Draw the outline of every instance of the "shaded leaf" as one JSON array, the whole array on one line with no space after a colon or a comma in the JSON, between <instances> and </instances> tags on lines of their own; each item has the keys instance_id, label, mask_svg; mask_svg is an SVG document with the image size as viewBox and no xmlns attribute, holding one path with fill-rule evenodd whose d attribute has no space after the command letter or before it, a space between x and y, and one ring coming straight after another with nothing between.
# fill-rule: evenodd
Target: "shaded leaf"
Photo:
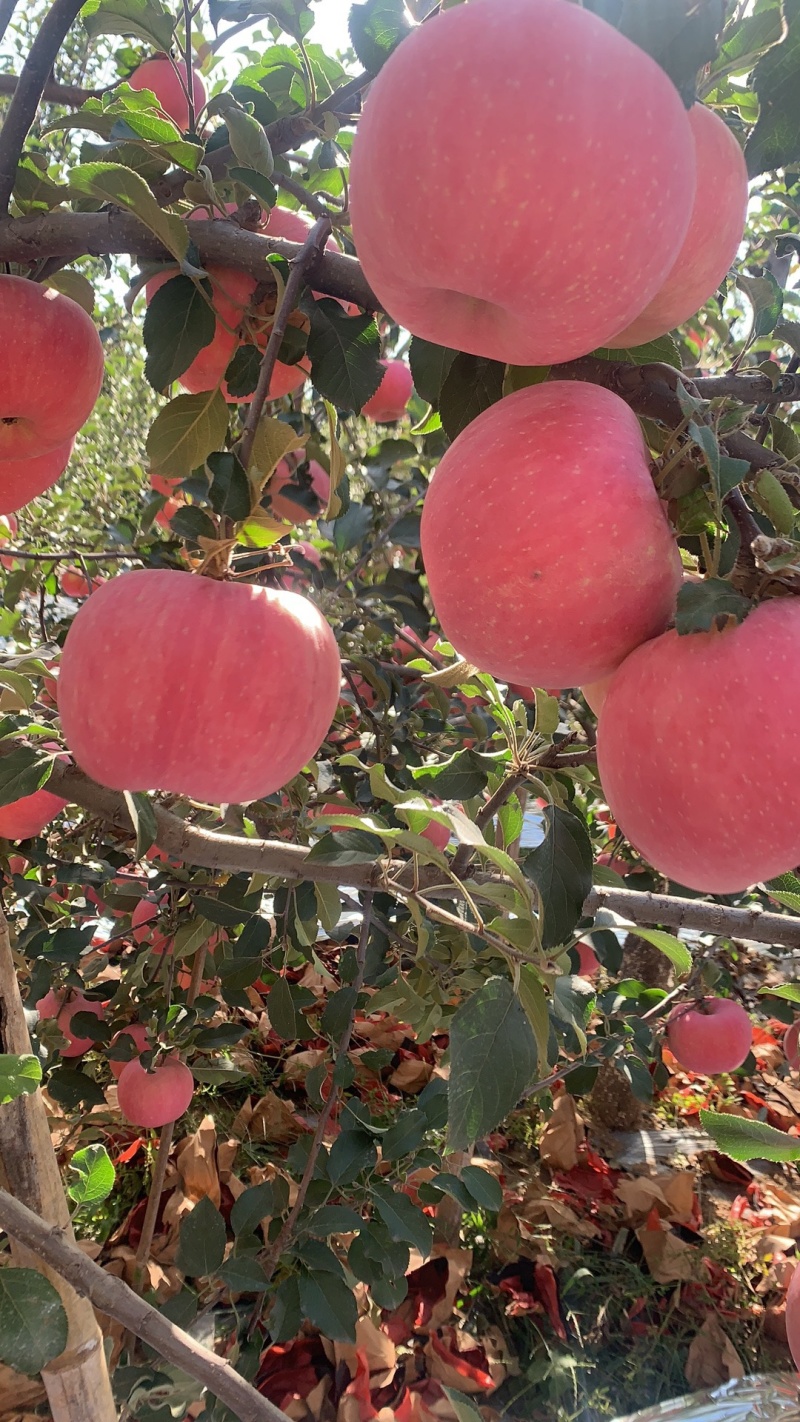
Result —
<instances>
[{"instance_id":1,"label":"shaded leaf","mask_svg":"<svg viewBox=\"0 0 800 1422\"><path fill-rule=\"evenodd\" d=\"M147 354L145 374L152 387L160 393L186 371L201 349L209 345L215 335L216 321L212 307L195 282L180 273L163 284L151 297L144 318L143 333ZM209 298L211 294L210 282L203 284Z\"/></svg>"},{"instance_id":2,"label":"shaded leaf","mask_svg":"<svg viewBox=\"0 0 800 1422\"><path fill-rule=\"evenodd\" d=\"M0 759L0 805L6 805L30 795L46 784L52 771L52 758L42 758L41 752L28 747L19 746Z\"/></svg>"},{"instance_id":3,"label":"shaded leaf","mask_svg":"<svg viewBox=\"0 0 800 1422\"><path fill-rule=\"evenodd\" d=\"M178 1267L186 1274L193 1277L206 1277L216 1272L222 1263L225 1254L226 1238L225 1222L221 1214L208 1197L204 1196L183 1220L180 1229L180 1242L177 1260Z\"/></svg>"},{"instance_id":4,"label":"shaded leaf","mask_svg":"<svg viewBox=\"0 0 800 1422\"><path fill-rule=\"evenodd\" d=\"M537 887L542 903L542 945L550 949L566 941L581 916L583 904L592 885L592 852L588 833L583 823L575 815L556 806L547 806L543 812L545 838L541 844L527 853L521 863L524 874Z\"/></svg>"},{"instance_id":5,"label":"shaded leaf","mask_svg":"<svg viewBox=\"0 0 800 1422\"><path fill-rule=\"evenodd\" d=\"M699 582L684 582L678 593L677 602L676 628L679 635L684 635L724 628L742 622L753 608L753 603L724 579L709 578Z\"/></svg>"},{"instance_id":6,"label":"shaded leaf","mask_svg":"<svg viewBox=\"0 0 800 1422\"><path fill-rule=\"evenodd\" d=\"M452 361L440 393L439 408L442 424L451 441L481 413L502 398L505 366L496 361L459 352Z\"/></svg>"},{"instance_id":7,"label":"shaded leaf","mask_svg":"<svg viewBox=\"0 0 800 1422\"><path fill-rule=\"evenodd\" d=\"M0 1270L0 1360L19 1372L30 1375L38 1372L65 1350L68 1334L68 1321L59 1294L49 1280L36 1270L7 1267Z\"/></svg>"},{"instance_id":8,"label":"shaded leaf","mask_svg":"<svg viewBox=\"0 0 800 1422\"><path fill-rule=\"evenodd\" d=\"M348 316L336 300L326 298L318 301L308 297L300 304L310 319L311 328L306 351L311 365L311 379L318 392L338 408L360 411L379 386L384 373L380 363L380 339L375 319L370 315Z\"/></svg>"},{"instance_id":9,"label":"shaded leaf","mask_svg":"<svg viewBox=\"0 0 800 1422\"><path fill-rule=\"evenodd\" d=\"M764 54L753 71L751 83L759 99L759 118L747 141L745 155L750 177L795 163L800 159L800 0L784 0L783 12L788 31L783 41Z\"/></svg>"},{"instance_id":10,"label":"shaded leaf","mask_svg":"<svg viewBox=\"0 0 800 1422\"><path fill-rule=\"evenodd\" d=\"M404 0L365 0L365 3L353 4L349 12L348 27L354 50L362 65L370 74L377 74L385 61L405 36L412 31L404 5Z\"/></svg>"},{"instance_id":11,"label":"shaded leaf","mask_svg":"<svg viewBox=\"0 0 800 1422\"><path fill-rule=\"evenodd\" d=\"M492 1131L516 1105L519 1098L534 1078L538 1060L538 1048L527 1017L507 978L495 977L485 982L457 1011L450 1024L449 1137L450 1150L462 1150Z\"/></svg>"},{"instance_id":12,"label":"shaded leaf","mask_svg":"<svg viewBox=\"0 0 800 1422\"><path fill-rule=\"evenodd\" d=\"M118 164L96 162L77 166L70 171L70 187L77 191L121 207L133 213L163 244L179 263L183 261L188 247L188 233L181 219L164 211L158 204L145 180L130 169Z\"/></svg>"},{"instance_id":13,"label":"shaded leaf","mask_svg":"<svg viewBox=\"0 0 800 1422\"><path fill-rule=\"evenodd\" d=\"M215 390L194 395L182 394L170 401L159 413L149 431L146 444L148 455L155 469L171 477L185 478L223 444L228 426L228 409L220 390Z\"/></svg>"},{"instance_id":14,"label":"shaded leaf","mask_svg":"<svg viewBox=\"0 0 800 1422\"><path fill-rule=\"evenodd\" d=\"M299 1298L301 1311L306 1318L319 1329L323 1336L334 1341L355 1342L355 1328L357 1320L357 1306L354 1294L343 1280L330 1273L321 1272L314 1277L301 1277L299 1281Z\"/></svg>"}]
</instances>

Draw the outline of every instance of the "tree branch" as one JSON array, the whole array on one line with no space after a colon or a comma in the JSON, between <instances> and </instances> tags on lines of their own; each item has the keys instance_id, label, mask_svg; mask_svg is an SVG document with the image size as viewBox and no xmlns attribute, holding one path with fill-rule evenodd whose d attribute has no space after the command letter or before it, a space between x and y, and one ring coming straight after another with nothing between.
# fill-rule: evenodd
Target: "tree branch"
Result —
<instances>
[{"instance_id":1,"label":"tree branch","mask_svg":"<svg viewBox=\"0 0 800 1422\"><path fill-rule=\"evenodd\" d=\"M47 1224L4 1190L0 1190L0 1227L11 1237L33 1252L98 1309L113 1318L154 1349L165 1359L202 1383L207 1390L225 1404L241 1422L288 1422L286 1414L258 1392L222 1358L196 1341L135 1294L124 1281L107 1273L65 1238L61 1228Z\"/></svg>"},{"instance_id":2,"label":"tree branch","mask_svg":"<svg viewBox=\"0 0 800 1422\"><path fill-rule=\"evenodd\" d=\"M117 211L94 213L75 213L60 209L49 213L22 218L0 220L0 261L34 265L50 254L69 261L83 255L130 254L151 261L173 261L156 237L134 215ZM274 282L266 257L275 252L291 261L302 252L302 245L247 230L234 223L222 220L193 220L191 236L204 261L245 270L261 282ZM307 278L316 291L354 303L366 310L380 310L380 304L365 279L357 259L337 252L321 252L307 270Z\"/></svg>"},{"instance_id":3,"label":"tree branch","mask_svg":"<svg viewBox=\"0 0 800 1422\"><path fill-rule=\"evenodd\" d=\"M34 40L23 68L0 134L0 214L6 214L14 185L18 164L26 138L33 123L56 57L71 26L82 7L83 0L54 0Z\"/></svg>"},{"instance_id":4,"label":"tree branch","mask_svg":"<svg viewBox=\"0 0 800 1422\"><path fill-rule=\"evenodd\" d=\"M260 366L258 382L249 407L240 446L240 457L244 470L248 470L258 427L269 390L279 351L291 316L310 272L317 262L331 231L331 219L326 216L318 219L311 229L297 256L292 260L291 268Z\"/></svg>"},{"instance_id":5,"label":"tree branch","mask_svg":"<svg viewBox=\"0 0 800 1422\"><path fill-rule=\"evenodd\" d=\"M90 99L100 97L107 91L103 89L95 90L82 88L78 86L62 84L49 80L44 85L41 98L45 102L51 102L70 108L79 108ZM17 75L10 74L0 74L0 95L13 96L16 92L20 81ZM4 32L3 17L3 0L0 0L0 40Z\"/></svg>"},{"instance_id":6,"label":"tree branch","mask_svg":"<svg viewBox=\"0 0 800 1422\"><path fill-rule=\"evenodd\" d=\"M783 947L800 947L800 918L766 911L757 905L741 908L674 896L600 886L594 886L583 905L584 916L594 917L600 908L608 909L638 925L663 925L673 928L684 928L721 936L742 938Z\"/></svg>"},{"instance_id":7,"label":"tree branch","mask_svg":"<svg viewBox=\"0 0 800 1422\"><path fill-rule=\"evenodd\" d=\"M0 0L0 41L2 40L9 26L14 13L18 0Z\"/></svg>"}]
</instances>

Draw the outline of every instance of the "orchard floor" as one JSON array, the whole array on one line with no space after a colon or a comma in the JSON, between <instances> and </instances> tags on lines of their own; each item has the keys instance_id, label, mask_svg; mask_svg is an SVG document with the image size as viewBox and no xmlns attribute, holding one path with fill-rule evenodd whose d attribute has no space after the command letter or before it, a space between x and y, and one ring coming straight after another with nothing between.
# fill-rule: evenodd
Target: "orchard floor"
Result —
<instances>
[{"instance_id":1,"label":"orchard floor","mask_svg":"<svg viewBox=\"0 0 800 1422\"><path fill-rule=\"evenodd\" d=\"M762 1013L751 1075L708 1080L686 1074L665 1054L670 1079L644 1106L612 1079L580 1101L564 1091L514 1114L474 1158L501 1183L503 1204L498 1213L460 1214L451 1201L438 1223L442 1239L427 1263L412 1255L408 1297L396 1310L361 1318L355 1347L331 1342L310 1329L288 1344L264 1351L258 1376L261 1390L299 1422L469 1422L476 1406L487 1422L505 1415L531 1422L599 1422L742 1374L791 1368L785 1340L784 1299L800 1234L800 1173L792 1166L742 1166L717 1153L699 1126L701 1106L755 1116L800 1136L800 1085L788 1070L780 1045L785 1024ZM149 1286L163 1300L176 1297L185 1283L176 1263L180 1222L205 1195L227 1215L240 1189L280 1173L291 1143L307 1131L315 1113L304 1093L305 1075L320 1059L320 1043L286 1044L271 1029L260 994L251 989L250 1036L231 1056L250 1077L237 1087L207 1086L177 1133L153 1250ZM142 1223L153 1141L121 1126L111 1086L104 1103L76 1122L53 1107L53 1137L65 1166L76 1145L102 1139L117 1166L117 1189L94 1214L81 1214L79 1234L89 1255L130 1282ZM444 1036L418 1045L399 1022L377 1015L358 1020L353 1059L362 1096L390 1115L443 1073ZM0 1422L29 1422L49 1416L38 1379L26 1380L0 1367ZM739 987L752 1006L758 987L782 975L779 966L755 952L741 955ZM180 1403L178 1386L171 1410L143 1410L147 1422L202 1415L196 1403ZM384 1065L375 1073L360 1060L377 1052ZM307 969L304 984L322 994L322 980ZM122 1330L104 1321L117 1354ZM231 1320L224 1304L218 1307L220 1325ZM211 1291L196 1281L203 1305ZM411 1193L423 1175L408 1179Z\"/></svg>"}]
</instances>

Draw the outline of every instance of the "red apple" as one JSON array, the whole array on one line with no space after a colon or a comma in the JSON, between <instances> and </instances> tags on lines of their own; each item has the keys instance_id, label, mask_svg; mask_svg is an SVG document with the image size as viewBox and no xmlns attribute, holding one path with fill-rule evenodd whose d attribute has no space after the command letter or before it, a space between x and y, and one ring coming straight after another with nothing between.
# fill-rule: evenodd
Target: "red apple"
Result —
<instances>
[{"instance_id":1,"label":"red apple","mask_svg":"<svg viewBox=\"0 0 800 1422\"><path fill-rule=\"evenodd\" d=\"M67 567L59 574L59 586L62 593L66 596L76 599L83 598L89 595L102 585L104 580L100 578L89 579L80 569L73 567Z\"/></svg>"},{"instance_id":2,"label":"red apple","mask_svg":"<svg viewBox=\"0 0 800 1422\"><path fill-rule=\"evenodd\" d=\"M0 460L16 460L41 456L56 449L62 450L89 417L99 394L103 376L103 347L92 319L78 304L54 289L20 277L0 275Z\"/></svg>"},{"instance_id":3,"label":"red apple","mask_svg":"<svg viewBox=\"0 0 800 1422\"><path fill-rule=\"evenodd\" d=\"M787 1291L785 1319L787 1339L795 1366L800 1372L800 1263L795 1268Z\"/></svg>"},{"instance_id":4,"label":"red apple","mask_svg":"<svg viewBox=\"0 0 800 1422\"><path fill-rule=\"evenodd\" d=\"M8 514L23 507L54 484L60 477L68 465L75 439L70 438L62 444L41 454L21 459L10 459L0 458L0 513Z\"/></svg>"},{"instance_id":5,"label":"red apple","mask_svg":"<svg viewBox=\"0 0 800 1422\"><path fill-rule=\"evenodd\" d=\"M600 713L608 692L612 677L609 675L587 685L581 686L580 689L585 701L596 716Z\"/></svg>"},{"instance_id":6,"label":"red apple","mask_svg":"<svg viewBox=\"0 0 800 1422\"><path fill-rule=\"evenodd\" d=\"M641 313L608 343L612 348L633 347L646 343L684 323L717 291L735 258L742 239L748 200L748 177L742 150L732 131L716 113L697 102L688 115L695 148L697 175L697 186L690 224L679 253L663 284Z\"/></svg>"},{"instance_id":7,"label":"red apple","mask_svg":"<svg viewBox=\"0 0 800 1422\"><path fill-rule=\"evenodd\" d=\"M217 319L215 333L210 343L201 349L189 366L179 378L181 386L190 394L210 390L222 383L225 372L239 344L238 332L257 284L254 278L241 271L209 264L206 268L213 292L212 303ZM145 291L148 304L158 290L177 275L175 271L169 270L152 277L146 284ZM225 387L226 398L230 398Z\"/></svg>"},{"instance_id":8,"label":"red apple","mask_svg":"<svg viewBox=\"0 0 800 1422\"><path fill-rule=\"evenodd\" d=\"M370 398L362 408L361 413L377 423L388 423L400 420L403 416L413 392L413 380L409 367L401 360L383 360L379 363L386 369L376 392Z\"/></svg>"},{"instance_id":9,"label":"red apple","mask_svg":"<svg viewBox=\"0 0 800 1422\"><path fill-rule=\"evenodd\" d=\"M177 1120L188 1109L194 1090L194 1079L189 1068L174 1055L165 1058L148 1073L137 1058L125 1064L118 1080L117 1090L119 1109L131 1124L145 1128L157 1128Z\"/></svg>"},{"instance_id":10,"label":"red apple","mask_svg":"<svg viewBox=\"0 0 800 1422\"><path fill-rule=\"evenodd\" d=\"M171 478L155 472L151 472L149 476L149 481L154 492L168 499L173 498L179 485L182 481L177 478Z\"/></svg>"},{"instance_id":11,"label":"red apple","mask_svg":"<svg viewBox=\"0 0 800 1422\"><path fill-rule=\"evenodd\" d=\"M734 893L793 869L800 861L800 803L794 789L800 772L800 602L788 597L761 603L741 624L725 630L679 636L673 630L634 651L614 677L600 715L597 739L598 765L605 798L617 824L642 856L660 873L696 891L718 894Z\"/></svg>"},{"instance_id":12,"label":"red apple","mask_svg":"<svg viewBox=\"0 0 800 1422\"><path fill-rule=\"evenodd\" d=\"M251 801L279 788L296 775L318 751L336 710L341 672L338 648L330 628L314 604L293 593L162 569L129 572L108 580L81 608L70 626L62 657L58 697L64 733L77 760L89 775L113 789L159 788L214 804Z\"/></svg>"},{"instance_id":13,"label":"red apple","mask_svg":"<svg viewBox=\"0 0 800 1422\"><path fill-rule=\"evenodd\" d=\"M410 332L440 345L519 365L542 365L573 359L603 345L640 313L662 285L679 252L690 218L695 189L694 145L688 119L677 91L659 64L589 10L560 0L497 0L451 7L417 28L399 45L370 86L351 156L350 200L353 234L365 275L385 309Z\"/></svg>"},{"instance_id":14,"label":"red apple","mask_svg":"<svg viewBox=\"0 0 800 1422\"><path fill-rule=\"evenodd\" d=\"M21 840L34 837L64 809L68 801L43 788L29 795L0 807L0 836L12 840ZM45 743L43 748L58 753L61 747L52 743ZM63 760L67 760L67 756L63 752L58 757Z\"/></svg>"},{"instance_id":15,"label":"red apple","mask_svg":"<svg viewBox=\"0 0 800 1422\"><path fill-rule=\"evenodd\" d=\"M599 972L601 965L591 944L581 941L574 946L578 957L578 975L587 978L591 979Z\"/></svg>"},{"instance_id":16,"label":"red apple","mask_svg":"<svg viewBox=\"0 0 800 1422\"><path fill-rule=\"evenodd\" d=\"M111 1046L117 1044L123 1036L129 1037L133 1042L137 1057L132 1057L128 1060L134 1060L152 1045L149 1039L147 1028L141 1023L135 1022L116 1033L112 1040ZM120 1060L109 1057L108 1064L112 1075L118 1080L128 1061Z\"/></svg>"},{"instance_id":17,"label":"red apple","mask_svg":"<svg viewBox=\"0 0 800 1422\"><path fill-rule=\"evenodd\" d=\"M800 1070L800 1018L787 1029L783 1039L783 1047L787 1062L791 1070L796 1071Z\"/></svg>"},{"instance_id":18,"label":"red apple","mask_svg":"<svg viewBox=\"0 0 800 1422\"><path fill-rule=\"evenodd\" d=\"M270 479L268 486L272 510L276 516L294 524L309 521L313 516L305 506L295 501L292 497L293 486L292 481L293 468L288 460L284 458L278 465ZM328 502L330 491L330 476L317 461L311 460L307 466L312 490L318 497L324 509Z\"/></svg>"},{"instance_id":19,"label":"red apple","mask_svg":"<svg viewBox=\"0 0 800 1422\"><path fill-rule=\"evenodd\" d=\"M683 1004L673 1009L667 1021L666 1034L669 1049L685 1070L710 1075L733 1071L746 1059L752 1044L752 1025L748 1014L741 1005L730 999L709 997L694 1003Z\"/></svg>"},{"instance_id":20,"label":"red apple","mask_svg":"<svg viewBox=\"0 0 800 1422\"><path fill-rule=\"evenodd\" d=\"M680 556L653 483L639 422L628 406L612 392L587 383L555 381L522 389L492 405L467 426L447 450L429 485L422 514L421 545L432 600L443 632L467 662L505 681L542 686L576 686L608 675L640 642L661 632L673 614L681 576Z\"/></svg>"},{"instance_id":21,"label":"red apple","mask_svg":"<svg viewBox=\"0 0 800 1422\"><path fill-rule=\"evenodd\" d=\"M186 64L183 59L172 60L164 53L143 62L128 78L127 83L136 91L149 90L154 94L163 113L169 117L184 134L189 129L189 110L184 84L188 89ZM192 87L195 115L202 109L206 101L206 89L202 77L192 68Z\"/></svg>"},{"instance_id":22,"label":"red apple","mask_svg":"<svg viewBox=\"0 0 800 1422\"><path fill-rule=\"evenodd\" d=\"M104 1004L86 998L82 992L62 992L57 993L51 990L35 1003L40 1020L55 1018L60 1030L67 1041L67 1046L62 1049L61 1056L65 1058L76 1058L86 1053L94 1044L91 1039L78 1037L70 1030L72 1019L76 1014L83 1012L93 1015L99 1020L103 1020L105 1009Z\"/></svg>"},{"instance_id":23,"label":"red apple","mask_svg":"<svg viewBox=\"0 0 800 1422\"><path fill-rule=\"evenodd\" d=\"M163 893L157 902L151 898L144 897L138 900L131 914L132 935L136 944L148 943L156 954L161 955L171 944L171 938L158 930L155 925L169 896Z\"/></svg>"}]
</instances>

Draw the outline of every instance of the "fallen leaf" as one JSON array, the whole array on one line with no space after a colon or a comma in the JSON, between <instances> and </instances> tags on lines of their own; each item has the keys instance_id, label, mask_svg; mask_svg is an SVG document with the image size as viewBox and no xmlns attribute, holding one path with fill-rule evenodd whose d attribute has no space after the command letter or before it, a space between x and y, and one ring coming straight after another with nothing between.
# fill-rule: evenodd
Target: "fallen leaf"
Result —
<instances>
[{"instance_id":1,"label":"fallen leaf","mask_svg":"<svg viewBox=\"0 0 800 1422\"><path fill-rule=\"evenodd\" d=\"M430 1334L423 1351L428 1361L428 1370L430 1377L451 1388L467 1394L485 1393L495 1390L505 1379L505 1369L502 1364L496 1362L492 1368L482 1347L471 1335L460 1329L450 1327Z\"/></svg>"},{"instance_id":2,"label":"fallen leaf","mask_svg":"<svg viewBox=\"0 0 800 1422\"><path fill-rule=\"evenodd\" d=\"M582 1121L578 1114L574 1099L564 1091L557 1098L539 1144L539 1152L542 1162L554 1170L570 1171L578 1162L580 1149L585 1139L585 1129Z\"/></svg>"},{"instance_id":3,"label":"fallen leaf","mask_svg":"<svg viewBox=\"0 0 800 1422\"><path fill-rule=\"evenodd\" d=\"M279 1144L288 1144L294 1141L308 1128L299 1121L288 1104L279 1098L274 1091L270 1090L256 1103L249 1125L248 1134L250 1139L267 1141Z\"/></svg>"},{"instance_id":4,"label":"fallen leaf","mask_svg":"<svg viewBox=\"0 0 800 1422\"><path fill-rule=\"evenodd\" d=\"M220 1180L216 1160L217 1136L213 1116L207 1115L201 1122L196 1132L179 1142L175 1154L176 1167L183 1184L184 1194L194 1203L207 1196L218 1208L221 1200Z\"/></svg>"},{"instance_id":5,"label":"fallen leaf","mask_svg":"<svg viewBox=\"0 0 800 1422\"><path fill-rule=\"evenodd\" d=\"M389 1084L398 1090L411 1094L415 1094L423 1090L430 1080L433 1074L433 1067L432 1063L424 1061L412 1054L403 1054L403 1058L389 1078Z\"/></svg>"},{"instance_id":6,"label":"fallen leaf","mask_svg":"<svg viewBox=\"0 0 800 1422\"><path fill-rule=\"evenodd\" d=\"M743 1378L744 1367L733 1345L714 1314L709 1314L700 1330L690 1345L685 1368L685 1375L690 1386L697 1390L714 1387L735 1378Z\"/></svg>"},{"instance_id":7,"label":"fallen leaf","mask_svg":"<svg viewBox=\"0 0 800 1422\"><path fill-rule=\"evenodd\" d=\"M653 1212L644 1226L636 1231L636 1236L641 1245L649 1271L656 1282L667 1283L702 1279L705 1274L705 1266L697 1248L686 1243L674 1234L669 1224Z\"/></svg>"}]
</instances>

